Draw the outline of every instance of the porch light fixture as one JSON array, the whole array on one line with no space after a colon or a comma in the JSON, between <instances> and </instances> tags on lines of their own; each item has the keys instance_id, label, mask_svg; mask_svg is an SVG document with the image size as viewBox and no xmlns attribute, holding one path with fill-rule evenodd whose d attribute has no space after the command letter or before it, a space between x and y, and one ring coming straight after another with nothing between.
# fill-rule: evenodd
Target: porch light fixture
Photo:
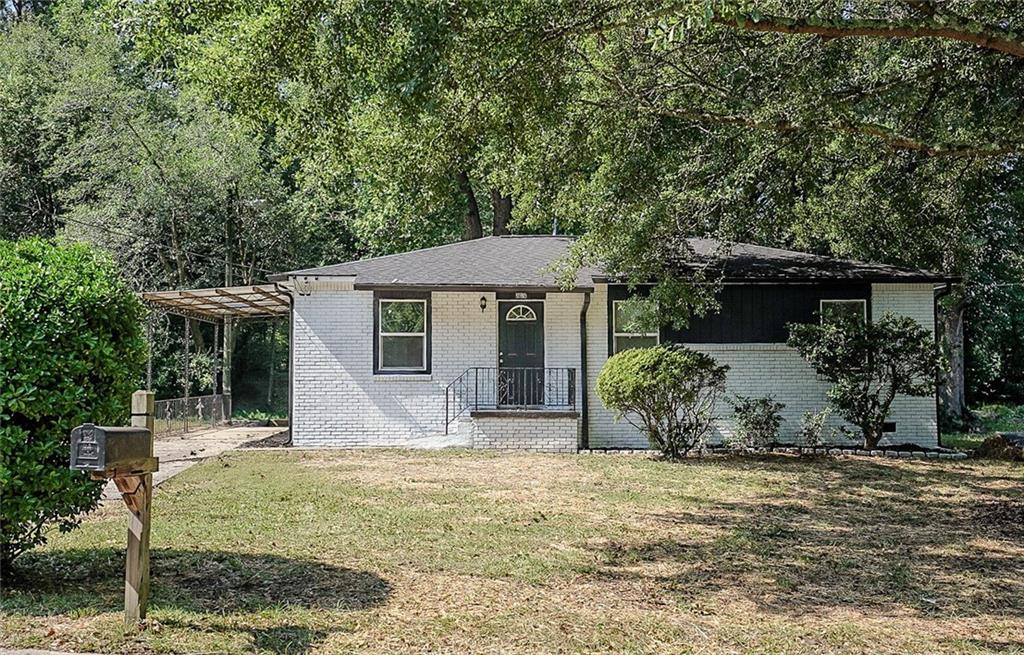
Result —
<instances>
[{"instance_id":1,"label":"porch light fixture","mask_svg":"<svg viewBox=\"0 0 1024 655\"><path fill-rule=\"evenodd\" d=\"M482 313L486 310L487 304L487 300L485 296L481 296L479 303L480 308Z\"/></svg>"}]
</instances>

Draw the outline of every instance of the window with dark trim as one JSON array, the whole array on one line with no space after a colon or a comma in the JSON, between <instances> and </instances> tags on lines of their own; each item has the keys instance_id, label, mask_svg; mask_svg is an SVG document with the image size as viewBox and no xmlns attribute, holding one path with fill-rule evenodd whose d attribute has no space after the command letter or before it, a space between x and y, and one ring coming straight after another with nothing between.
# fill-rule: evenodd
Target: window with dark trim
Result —
<instances>
[{"instance_id":1,"label":"window with dark trim","mask_svg":"<svg viewBox=\"0 0 1024 655\"><path fill-rule=\"evenodd\" d=\"M867 321L867 302L863 299L821 299L819 306L819 315L822 323L850 316L857 317L864 321Z\"/></svg>"},{"instance_id":2,"label":"window with dark trim","mask_svg":"<svg viewBox=\"0 0 1024 655\"><path fill-rule=\"evenodd\" d=\"M428 373L430 368L430 304L428 295L386 294L375 294L374 303L374 371L378 373Z\"/></svg>"},{"instance_id":3,"label":"window with dark trim","mask_svg":"<svg viewBox=\"0 0 1024 655\"><path fill-rule=\"evenodd\" d=\"M652 347L659 344L659 334L658 330L647 332L636 332L629 329L635 317L631 313L630 309L631 305L622 300L614 300L612 304L612 337L613 343L612 354L632 348Z\"/></svg>"}]
</instances>

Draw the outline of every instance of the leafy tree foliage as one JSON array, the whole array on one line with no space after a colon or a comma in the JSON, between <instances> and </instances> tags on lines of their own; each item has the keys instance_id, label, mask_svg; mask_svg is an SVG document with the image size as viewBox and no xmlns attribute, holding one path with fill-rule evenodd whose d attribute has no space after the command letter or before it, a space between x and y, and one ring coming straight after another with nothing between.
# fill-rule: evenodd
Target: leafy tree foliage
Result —
<instances>
[{"instance_id":1,"label":"leafy tree foliage","mask_svg":"<svg viewBox=\"0 0 1024 655\"><path fill-rule=\"evenodd\" d=\"M84 244L61 244L37 238L0 244L0 458L0 571L8 572L11 561L21 553L45 541L44 528L54 525L65 531L77 526L80 514L96 507L102 485L68 469L70 429L81 423L119 424L127 420L131 394L138 382L147 350L140 328L143 311L140 302L118 276L111 262L95 254Z\"/></svg>"},{"instance_id":2,"label":"leafy tree foliage","mask_svg":"<svg viewBox=\"0 0 1024 655\"><path fill-rule=\"evenodd\" d=\"M983 315L1000 294L989 284L975 291L988 235L1020 224L1019 212L993 212L1019 184L1015 174L1024 139L1016 108L1022 104L1021 37L1005 28L1024 20L1024 5L1018 2L895 0L850 3L846 0L645 0L628 4L611 0L409 1L342 5L318 2L204 3L164 0L153 3L116 3L119 26L147 57L236 111L274 122L295 146L337 164L321 167L354 187L362 230L377 251L454 238L473 196L488 188L510 198L515 229L548 232L556 221L563 230L583 234L572 265L600 260L635 279L660 281L650 297L662 320L678 323L713 306L714 285L695 285L672 268L673 257L687 256L679 235L706 235L964 274L968 291L947 301L949 341L959 350L955 327L973 306ZM1015 354L1024 351L1019 339L999 337Z\"/></svg>"},{"instance_id":3,"label":"leafy tree foliage","mask_svg":"<svg viewBox=\"0 0 1024 655\"><path fill-rule=\"evenodd\" d=\"M33 16L45 14L51 5L53 0L0 0L0 27L6 22L10 22L27 19Z\"/></svg>"},{"instance_id":4,"label":"leafy tree foliage","mask_svg":"<svg viewBox=\"0 0 1024 655\"><path fill-rule=\"evenodd\" d=\"M701 448L711 430L717 400L724 391L728 366L720 366L708 355L677 345L661 345L656 347L629 349L616 354L606 362L598 377L596 391L602 402L616 413L616 419L625 418L629 423L646 434L652 446L658 449L669 459L679 459L695 448Z\"/></svg>"},{"instance_id":5,"label":"leafy tree foliage","mask_svg":"<svg viewBox=\"0 0 1024 655\"><path fill-rule=\"evenodd\" d=\"M52 157L44 124L47 99L59 83L54 70L66 61L48 29L36 23L20 25L0 34L0 59L6 72L0 79L0 114L5 118L0 123L0 235L9 238L31 234L53 235L57 228L56 215L59 210L53 182L45 173Z\"/></svg>"},{"instance_id":6,"label":"leafy tree foliage","mask_svg":"<svg viewBox=\"0 0 1024 655\"><path fill-rule=\"evenodd\" d=\"M883 437L883 427L888 418L892 404L898 394L925 397L935 394L935 382L943 368L943 360L932 333L910 318L886 314L876 321L868 322L856 317L840 317L817 324L791 324L788 344L797 349L819 374L833 383L827 395L840 416L862 430L864 448L874 449Z\"/></svg>"},{"instance_id":7,"label":"leafy tree foliage","mask_svg":"<svg viewBox=\"0 0 1024 655\"><path fill-rule=\"evenodd\" d=\"M0 60L13 64L0 81L0 106L10 118L0 123L0 233L8 237L62 233L91 242L110 253L127 280L138 290L256 283L272 272L348 259L354 254L352 210L343 193L298 186L295 160L282 154L272 128L241 120L188 91L162 81L137 61L116 34L106 30L89 4L72 0L58 4L45 19L23 20L0 32ZM176 322L171 335L162 321L155 324L155 382L160 395L181 395L182 326ZM212 330L192 322L194 375L212 360ZM245 325L232 334L245 343Z\"/></svg>"}]
</instances>

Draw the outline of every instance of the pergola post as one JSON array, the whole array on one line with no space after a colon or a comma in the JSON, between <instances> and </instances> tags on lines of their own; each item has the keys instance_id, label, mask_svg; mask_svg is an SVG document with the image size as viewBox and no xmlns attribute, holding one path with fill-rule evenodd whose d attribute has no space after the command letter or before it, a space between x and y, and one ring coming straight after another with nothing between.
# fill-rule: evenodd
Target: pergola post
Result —
<instances>
[{"instance_id":1,"label":"pergola post","mask_svg":"<svg viewBox=\"0 0 1024 655\"><path fill-rule=\"evenodd\" d=\"M190 378L191 319L184 317L185 325L184 334L185 344L183 368L184 370L184 396L183 429L186 434L188 431L189 396Z\"/></svg>"},{"instance_id":2,"label":"pergola post","mask_svg":"<svg viewBox=\"0 0 1024 655\"><path fill-rule=\"evenodd\" d=\"M153 345L153 311L147 311L147 322L146 326L148 351L146 375L146 391L152 391Z\"/></svg>"},{"instance_id":3,"label":"pergola post","mask_svg":"<svg viewBox=\"0 0 1024 655\"><path fill-rule=\"evenodd\" d=\"M230 423L233 415L232 404L232 375L233 321L232 317L224 317L223 349L222 372L222 380L221 384L226 422Z\"/></svg>"}]
</instances>

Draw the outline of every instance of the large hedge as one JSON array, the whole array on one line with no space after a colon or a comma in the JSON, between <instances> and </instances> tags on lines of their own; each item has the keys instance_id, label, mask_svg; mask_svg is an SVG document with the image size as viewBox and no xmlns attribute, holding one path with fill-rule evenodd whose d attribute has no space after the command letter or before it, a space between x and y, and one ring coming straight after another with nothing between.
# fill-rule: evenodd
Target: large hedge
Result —
<instances>
[{"instance_id":1,"label":"large hedge","mask_svg":"<svg viewBox=\"0 0 1024 655\"><path fill-rule=\"evenodd\" d=\"M46 540L44 530L52 525L66 531L76 527L80 514L95 508L102 487L84 474L69 470L69 433L73 426L88 421L100 424L122 424L128 417L131 393L138 382L147 351L142 331L143 308L139 300L118 277L112 264L83 245L32 239L16 242L0 241L0 523L0 573L9 571L13 558Z\"/></svg>"}]
</instances>

